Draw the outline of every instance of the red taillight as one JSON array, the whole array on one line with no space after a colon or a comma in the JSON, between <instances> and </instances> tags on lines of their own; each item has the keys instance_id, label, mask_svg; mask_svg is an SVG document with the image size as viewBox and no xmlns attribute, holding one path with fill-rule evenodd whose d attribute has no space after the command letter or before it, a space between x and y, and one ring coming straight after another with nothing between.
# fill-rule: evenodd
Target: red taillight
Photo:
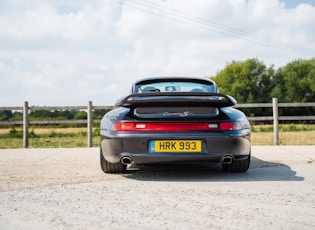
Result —
<instances>
[{"instance_id":1,"label":"red taillight","mask_svg":"<svg viewBox=\"0 0 315 230\"><path fill-rule=\"evenodd\" d=\"M115 131L133 131L134 129L134 123L125 122L123 123L116 123L112 125L111 129Z\"/></svg>"},{"instance_id":2,"label":"red taillight","mask_svg":"<svg viewBox=\"0 0 315 230\"><path fill-rule=\"evenodd\" d=\"M220 125L220 130L224 131L233 130L241 130L242 128L241 124L238 122L221 122Z\"/></svg>"},{"instance_id":3,"label":"red taillight","mask_svg":"<svg viewBox=\"0 0 315 230\"><path fill-rule=\"evenodd\" d=\"M240 123L236 122L216 122L211 123L205 122L119 122L112 125L111 130L114 131L220 131L237 130L241 129Z\"/></svg>"},{"instance_id":4,"label":"red taillight","mask_svg":"<svg viewBox=\"0 0 315 230\"><path fill-rule=\"evenodd\" d=\"M233 130L233 122L224 122L220 123L220 129L223 130Z\"/></svg>"}]
</instances>

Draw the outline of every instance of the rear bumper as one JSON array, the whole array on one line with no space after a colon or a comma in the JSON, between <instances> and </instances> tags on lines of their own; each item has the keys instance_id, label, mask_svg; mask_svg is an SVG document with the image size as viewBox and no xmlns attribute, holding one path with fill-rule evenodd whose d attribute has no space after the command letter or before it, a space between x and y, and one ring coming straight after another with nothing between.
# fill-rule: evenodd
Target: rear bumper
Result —
<instances>
[{"instance_id":1,"label":"rear bumper","mask_svg":"<svg viewBox=\"0 0 315 230\"><path fill-rule=\"evenodd\" d=\"M233 156L234 161L246 159L248 156L248 154L244 155L236 155L236 156L230 153L208 154L188 154L190 155L180 153L164 154L150 154L146 153L142 154L138 154L122 153L121 158L125 157L129 157L133 163L138 164L136 165L157 164L177 164L184 163L205 162L220 162L222 157L222 156L229 155Z\"/></svg>"},{"instance_id":2,"label":"rear bumper","mask_svg":"<svg viewBox=\"0 0 315 230\"><path fill-rule=\"evenodd\" d=\"M185 134L181 134L169 136L167 134L155 135L149 135L151 134L132 136L122 135L110 138L103 136L101 138L101 146L103 155L106 160L111 163L117 163L121 161L122 157L130 157L135 164L164 164L179 163L202 162L219 162L222 156L227 154L233 156L234 160L239 160L247 158L249 156L251 147L250 142L250 132L240 131L228 135L225 133L218 133L205 135L201 133L194 133L194 135ZM148 152L150 140L155 140L157 139L169 139L173 140L180 139L197 139L201 140L205 143L205 147L201 153L178 153L174 152L170 153L152 153Z\"/></svg>"}]
</instances>

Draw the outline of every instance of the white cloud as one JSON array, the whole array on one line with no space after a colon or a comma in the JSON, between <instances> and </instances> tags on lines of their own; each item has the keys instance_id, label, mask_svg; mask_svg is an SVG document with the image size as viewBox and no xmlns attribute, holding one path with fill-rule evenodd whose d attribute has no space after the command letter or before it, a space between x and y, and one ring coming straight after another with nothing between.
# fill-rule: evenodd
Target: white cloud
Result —
<instances>
[{"instance_id":1,"label":"white cloud","mask_svg":"<svg viewBox=\"0 0 315 230\"><path fill-rule=\"evenodd\" d=\"M132 82L140 78L165 75L206 76L213 75L227 63L233 60L244 60L248 58L258 58L268 65L273 64L280 66L298 58L312 58L307 52L315 55L315 33L314 29L315 7L305 3L287 7L287 0L273 0L269 1L259 0L198 0L194 1L180 0L141 1L137 0L93 0L89 1L77 0L66 1L56 0L1 0L0 15L0 96L0 106L22 105L24 100L28 100L31 105L84 105L91 99L95 105L111 105L121 96L128 93ZM299 49L295 46L304 46L306 50Z\"/></svg>"}]
</instances>

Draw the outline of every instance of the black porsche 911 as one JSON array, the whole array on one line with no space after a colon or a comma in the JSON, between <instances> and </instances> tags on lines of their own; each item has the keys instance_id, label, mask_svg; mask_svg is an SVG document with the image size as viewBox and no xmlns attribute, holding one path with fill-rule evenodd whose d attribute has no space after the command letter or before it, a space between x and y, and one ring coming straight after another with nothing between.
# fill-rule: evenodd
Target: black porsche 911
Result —
<instances>
[{"instance_id":1,"label":"black porsche 911","mask_svg":"<svg viewBox=\"0 0 315 230\"><path fill-rule=\"evenodd\" d=\"M100 125L101 142L100 153L100 162L102 170L106 173L123 173L129 164L141 165L213 162L221 163L224 171L229 172L244 172L249 169L251 153L250 134L250 125L245 115L240 111L231 107L236 104L236 100L230 96L219 93L216 83L210 79L202 78L172 77L142 79L132 85L131 94L118 100L114 109L105 114Z\"/></svg>"}]
</instances>

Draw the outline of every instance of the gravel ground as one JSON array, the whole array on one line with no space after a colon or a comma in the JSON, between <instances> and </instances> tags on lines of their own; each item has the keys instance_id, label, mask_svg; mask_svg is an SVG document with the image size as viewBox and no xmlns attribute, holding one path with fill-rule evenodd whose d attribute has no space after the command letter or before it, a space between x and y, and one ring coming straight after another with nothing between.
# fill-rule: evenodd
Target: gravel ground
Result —
<instances>
[{"instance_id":1,"label":"gravel ground","mask_svg":"<svg viewBox=\"0 0 315 230\"><path fill-rule=\"evenodd\" d=\"M104 174L99 167L99 148L53 149L26 149L0 150L0 229L151 229L306 229L315 229L315 146L252 146L252 163L248 172L239 174L224 173L219 165L212 164L204 165L193 165L146 167L140 170L132 169L125 174L120 175Z\"/></svg>"}]
</instances>

